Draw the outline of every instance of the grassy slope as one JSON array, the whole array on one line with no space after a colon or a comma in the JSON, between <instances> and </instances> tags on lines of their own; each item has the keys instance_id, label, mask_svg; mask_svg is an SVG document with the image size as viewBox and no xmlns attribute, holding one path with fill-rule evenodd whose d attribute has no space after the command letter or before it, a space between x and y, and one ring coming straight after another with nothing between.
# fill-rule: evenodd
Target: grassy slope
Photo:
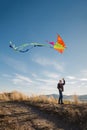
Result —
<instances>
[{"instance_id":1,"label":"grassy slope","mask_svg":"<svg viewBox=\"0 0 87 130\"><path fill-rule=\"evenodd\" d=\"M16 92L12 92L14 93L4 93L1 97L1 98L4 102L6 100L2 106L1 108L0 106L0 116L3 125L4 120L4 116L5 117L7 121L10 118L6 118L5 116L6 111L8 111L7 109L8 107L7 108L7 103L12 103L9 105L15 105L16 102L15 110L17 108L18 111L18 105L26 106L25 107L24 109L28 107L32 109L32 110L38 114L38 117L42 115L43 115L42 117L44 118L44 115L48 117L45 117L52 122L57 126L57 123L60 123L60 126L64 128L63 130L70 130L70 129L74 130L87 130L87 104L81 104L81 103L79 104L78 102L71 104L67 102L67 104L62 105L58 105L56 100L52 97L49 99L48 98L43 96L44 97L34 96L29 98L25 96L20 93ZM14 108L10 107L12 112L15 111ZM22 111L20 108L19 111ZM10 113L10 108L9 110ZM41 115L39 114L42 113ZM3 108L4 106L4 110ZM71 128L69 129L67 128Z\"/></svg>"}]
</instances>

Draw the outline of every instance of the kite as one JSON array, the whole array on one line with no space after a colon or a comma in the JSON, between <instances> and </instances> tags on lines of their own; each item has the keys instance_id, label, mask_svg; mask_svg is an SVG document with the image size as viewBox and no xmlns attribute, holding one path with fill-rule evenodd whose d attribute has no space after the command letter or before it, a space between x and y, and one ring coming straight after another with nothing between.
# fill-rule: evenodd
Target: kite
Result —
<instances>
[{"instance_id":1,"label":"kite","mask_svg":"<svg viewBox=\"0 0 87 130\"><path fill-rule=\"evenodd\" d=\"M58 35L56 43L54 42L49 42L49 44L51 44L55 50L56 50L60 53L63 53L66 47L65 43L64 42L60 36L61 35Z\"/></svg>"},{"instance_id":2,"label":"kite","mask_svg":"<svg viewBox=\"0 0 87 130\"><path fill-rule=\"evenodd\" d=\"M46 46L52 48L54 48L52 46L47 44L33 43L27 43L23 44L20 46L16 47L15 44L13 44L10 40L10 44L9 47L12 48L16 51L24 53L34 48L35 47L41 47ZM26 47L29 47L27 50Z\"/></svg>"},{"instance_id":3,"label":"kite","mask_svg":"<svg viewBox=\"0 0 87 130\"><path fill-rule=\"evenodd\" d=\"M42 47L47 46L45 47L53 48L53 49L58 51L59 53L63 53L66 47L65 43L64 42L60 36L60 35L57 36L57 40L55 44L55 42L47 42L50 44L42 44L34 42L32 43L27 43L23 44L20 46L16 47L15 44L14 45L11 41L9 47L14 49L15 51L24 53L27 52L35 47Z\"/></svg>"}]
</instances>

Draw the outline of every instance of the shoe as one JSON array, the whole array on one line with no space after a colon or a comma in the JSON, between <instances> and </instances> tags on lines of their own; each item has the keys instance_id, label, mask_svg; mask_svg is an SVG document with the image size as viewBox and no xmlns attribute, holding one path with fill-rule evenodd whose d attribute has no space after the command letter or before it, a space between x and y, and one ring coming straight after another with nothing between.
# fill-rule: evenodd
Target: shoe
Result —
<instances>
[{"instance_id":1,"label":"shoe","mask_svg":"<svg viewBox=\"0 0 87 130\"><path fill-rule=\"evenodd\" d=\"M60 103L63 104L65 103Z\"/></svg>"}]
</instances>

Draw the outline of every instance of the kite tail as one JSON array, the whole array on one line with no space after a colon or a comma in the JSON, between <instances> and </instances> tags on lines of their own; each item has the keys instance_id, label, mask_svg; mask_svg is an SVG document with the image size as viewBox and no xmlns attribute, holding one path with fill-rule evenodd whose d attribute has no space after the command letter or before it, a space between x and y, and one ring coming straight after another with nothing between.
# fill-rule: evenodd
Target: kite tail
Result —
<instances>
[{"instance_id":1,"label":"kite tail","mask_svg":"<svg viewBox=\"0 0 87 130\"><path fill-rule=\"evenodd\" d=\"M9 47L14 49L16 47L14 46L16 45L12 44L11 40L10 43Z\"/></svg>"},{"instance_id":2,"label":"kite tail","mask_svg":"<svg viewBox=\"0 0 87 130\"><path fill-rule=\"evenodd\" d=\"M27 50L20 50L18 51L24 53L29 51L29 49L25 49Z\"/></svg>"},{"instance_id":3,"label":"kite tail","mask_svg":"<svg viewBox=\"0 0 87 130\"><path fill-rule=\"evenodd\" d=\"M24 53L30 51L32 49L33 49L34 46L30 48L25 50L19 50L19 52Z\"/></svg>"}]
</instances>

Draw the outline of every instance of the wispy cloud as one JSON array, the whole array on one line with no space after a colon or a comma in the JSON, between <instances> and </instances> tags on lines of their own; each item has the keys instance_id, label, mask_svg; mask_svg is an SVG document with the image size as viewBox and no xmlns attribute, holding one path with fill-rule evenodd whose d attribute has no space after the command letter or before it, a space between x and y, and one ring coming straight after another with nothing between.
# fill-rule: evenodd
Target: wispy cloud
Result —
<instances>
[{"instance_id":1,"label":"wispy cloud","mask_svg":"<svg viewBox=\"0 0 87 130\"><path fill-rule=\"evenodd\" d=\"M68 80L67 85L74 85L78 82L74 81L69 81Z\"/></svg>"},{"instance_id":2,"label":"wispy cloud","mask_svg":"<svg viewBox=\"0 0 87 130\"><path fill-rule=\"evenodd\" d=\"M30 74L33 76L31 77L37 78L38 76L38 75L34 73Z\"/></svg>"},{"instance_id":3,"label":"wispy cloud","mask_svg":"<svg viewBox=\"0 0 87 130\"><path fill-rule=\"evenodd\" d=\"M70 80L73 80L78 79L74 76L66 76L66 78Z\"/></svg>"},{"instance_id":4,"label":"wispy cloud","mask_svg":"<svg viewBox=\"0 0 87 130\"><path fill-rule=\"evenodd\" d=\"M22 87L23 90L23 86L25 89L25 87L29 88L29 92L33 93L32 94L36 93L37 94L45 94L55 92L55 89L58 89L56 87L57 81L54 79L45 77L43 78L44 77L41 78L39 74L38 76L35 74L34 73L35 79L30 78L30 77L19 74L15 74L11 81L12 81L12 82L14 85Z\"/></svg>"},{"instance_id":5,"label":"wispy cloud","mask_svg":"<svg viewBox=\"0 0 87 130\"><path fill-rule=\"evenodd\" d=\"M46 77L54 79L57 79L61 76L57 73L46 71L43 72L43 73Z\"/></svg>"},{"instance_id":6,"label":"wispy cloud","mask_svg":"<svg viewBox=\"0 0 87 130\"><path fill-rule=\"evenodd\" d=\"M45 66L50 66L54 68L59 71L63 72L64 70L64 63L59 63L58 61L51 59L45 58L47 57L44 57L40 58L42 57L37 57L33 59L32 60L40 65Z\"/></svg>"},{"instance_id":7,"label":"wispy cloud","mask_svg":"<svg viewBox=\"0 0 87 130\"><path fill-rule=\"evenodd\" d=\"M87 78L80 78L80 81L87 81Z\"/></svg>"},{"instance_id":8,"label":"wispy cloud","mask_svg":"<svg viewBox=\"0 0 87 130\"><path fill-rule=\"evenodd\" d=\"M56 71L54 72L46 70L42 70L40 74L39 72L38 74L34 72L32 72L30 76L18 73L12 74L11 75L9 74L4 73L2 76L2 78L7 80L7 78L10 85L15 87L17 90L19 86L20 87L22 91L23 90L29 91L29 93L36 94L43 94L56 93L58 92L57 87L58 80L61 79L61 75L56 73ZM65 77L66 83L64 87L64 94L74 94L74 93L78 94L82 93L86 93L87 89L87 78L86 74L85 76L80 75L83 73L80 73L74 76L75 75L68 75Z\"/></svg>"},{"instance_id":9,"label":"wispy cloud","mask_svg":"<svg viewBox=\"0 0 87 130\"><path fill-rule=\"evenodd\" d=\"M18 74L15 74L15 76L12 80L14 84L22 85L26 85L24 86L29 85L32 83L32 80L28 77Z\"/></svg>"},{"instance_id":10,"label":"wispy cloud","mask_svg":"<svg viewBox=\"0 0 87 130\"><path fill-rule=\"evenodd\" d=\"M26 73L28 69L27 65L23 62L16 59L10 58L12 57L4 56L3 55L3 59L5 63L14 69L18 71L20 71Z\"/></svg>"},{"instance_id":11,"label":"wispy cloud","mask_svg":"<svg viewBox=\"0 0 87 130\"><path fill-rule=\"evenodd\" d=\"M87 70L82 70L81 73L82 76L86 76L87 78Z\"/></svg>"},{"instance_id":12,"label":"wispy cloud","mask_svg":"<svg viewBox=\"0 0 87 130\"><path fill-rule=\"evenodd\" d=\"M56 83L56 80L52 79L48 79L38 78L36 80L43 83L43 84L48 85L55 83Z\"/></svg>"},{"instance_id":13,"label":"wispy cloud","mask_svg":"<svg viewBox=\"0 0 87 130\"><path fill-rule=\"evenodd\" d=\"M87 72L85 69L84 71L80 71L77 75L76 73L74 77L73 75L71 76L72 75L67 75L66 78L66 87L65 92L69 94L69 93L72 94L76 93L77 94L86 94L87 88Z\"/></svg>"}]
</instances>

